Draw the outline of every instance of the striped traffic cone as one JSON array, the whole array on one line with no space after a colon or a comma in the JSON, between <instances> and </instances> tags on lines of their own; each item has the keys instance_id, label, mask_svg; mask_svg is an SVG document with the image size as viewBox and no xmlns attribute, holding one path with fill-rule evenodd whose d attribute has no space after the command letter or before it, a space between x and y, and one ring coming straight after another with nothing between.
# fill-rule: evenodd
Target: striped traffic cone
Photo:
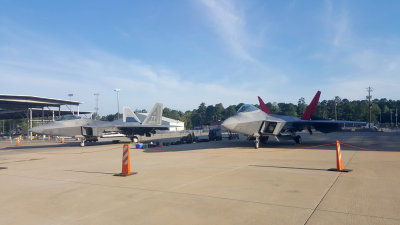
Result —
<instances>
[{"instance_id":1,"label":"striped traffic cone","mask_svg":"<svg viewBox=\"0 0 400 225\"><path fill-rule=\"evenodd\" d=\"M343 166L341 152L340 142L337 139L336 144L336 151L337 165L337 169L338 171L342 171L343 170Z\"/></svg>"},{"instance_id":2,"label":"striped traffic cone","mask_svg":"<svg viewBox=\"0 0 400 225\"><path fill-rule=\"evenodd\" d=\"M115 176L127 176L132 175L137 173L135 172L131 173L130 166L130 161L129 146L128 144L124 144L123 147L122 168L122 173L118 174L115 174Z\"/></svg>"},{"instance_id":3,"label":"striped traffic cone","mask_svg":"<svg viewBox=\"0 0 400 225\"><path fill-rule=\"evenodd\" d=\"M336 142L336 157L337 165L336 169L334 168L328 170L332 171L345 172L349 172L352 170L344 169L343 170L343 165L341 151L340 141L338 139Z\"/></svg>"}]
</instances>

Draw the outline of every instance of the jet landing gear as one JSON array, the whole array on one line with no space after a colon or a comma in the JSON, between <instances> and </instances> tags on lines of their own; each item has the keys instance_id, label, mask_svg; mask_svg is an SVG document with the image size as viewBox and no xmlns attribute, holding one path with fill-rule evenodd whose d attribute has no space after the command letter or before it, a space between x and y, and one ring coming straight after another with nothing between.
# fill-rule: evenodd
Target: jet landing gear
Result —
<instances>
[{"instance_id":1,"label":"jet landing gear","mask_svg":"<svg viewBox=\"0 0 400 225\"><path fill-rule=\"evenodd\" d=\"M255 140L254 141L256 150L257 148L258 150L259 146L260 141L258 137L257 136Z\"/></svg>"},{"instance_id":2,"label":"jet landing gear","mask_svg":"<svg viewBox=\"0 0 400 225\"><path fill-rule=\"evenodd\" d=\"M84 147L86 142L97 142L98 140L98 138L97 137L93 137L89 136L90 137L87 137L79 139L80 141L80 146L83 147Z\"/></svg>"},{"instance_id":3,"label":"jet landing gear","mask_svg":"<svg viewBox=\"0 0 400 225\"><path fill-rule=\"evenodd\" d=\"M294 137L294 140L296 144L301 144L302 142L301 136L299 135L298 135Z\"/></svg>"},{"instance_id":4,"label":"jet landing gear","mask_svg":"<svg viewBox=\"0 0 400 225\"><path fill-rule=\"evenodd\" d=\"M138 143L139 142L139 138L136 136L132 136L131 138L130 136L131 142Z\"/></svg>"},{"instance_id":5,"label":"jet landing gear","mask_svg":"<svg viewBox=\"0 0 400 225\"><path fill-rule=\"evenodd\" d=\"M262 144L266 144L268 140L269 137L267 136L263 136L259 137L256 137L254 140L256 150L257 149L258 149L261 141Z\"/></svg>"}]
</instances>

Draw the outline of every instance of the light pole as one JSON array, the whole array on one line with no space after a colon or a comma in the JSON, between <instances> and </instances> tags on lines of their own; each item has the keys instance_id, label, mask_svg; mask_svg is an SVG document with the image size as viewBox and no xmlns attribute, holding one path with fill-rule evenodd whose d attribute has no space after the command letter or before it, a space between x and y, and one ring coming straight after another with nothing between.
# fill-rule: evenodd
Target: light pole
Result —
<instances>
[{"instance_id":1,"label":"light pole","mask_svg":"<svg viewBox=\"0 0 400 225\"><path fill-rule=\"evenodd\" d=\"M369 87L367 88L368 94L369 95L365 97L368 99L369 115L369 128L371 128L371 112L372 108L371 99L372 98L371 93L373 90L373 88L372 87Z\"/></svg>"},{"instance_id":2,"label":"light pole","mask_svg":"<svg viewBox=\"0 0 400 225\"><path fill-rule=\"evenodd\" d=\"M117 93L117 100L118 114L117 115L119 120L119 95L120 89L118 88L113 90Z\"/></svg>"},{"instance_id":3,"label":"light pole","mask_svg":"<svg viewBox=\"0 0 400 225\"><path fill-rule=\"evenodd\" d=\"M98 113L99 108L98 105L98 99L100 94L98 93L94 93L96 104L95 109L96 113L96 117L93 119L97 120L99 116Z\"/></svg>"},{"instance_id":4,"label":"light pole","mask_svg":"<svg viewBox=\"0 0 400 225\"><path fill-rule=\"evenodd\" d=\"M74 95L71 93L69 94L68 95L70 99L70 101L72 101L72 97ZM73 110L71 110L73 115L74 115L74 111ZM72 109L72 105L71 108Z\"/></svg>"}]
</instances>

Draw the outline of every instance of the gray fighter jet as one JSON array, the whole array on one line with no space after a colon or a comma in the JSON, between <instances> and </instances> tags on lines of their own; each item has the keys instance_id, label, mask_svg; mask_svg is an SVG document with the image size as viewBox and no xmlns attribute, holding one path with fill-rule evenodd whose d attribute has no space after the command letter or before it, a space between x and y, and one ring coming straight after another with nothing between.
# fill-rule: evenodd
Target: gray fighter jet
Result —
<instances>
[{"instance_id":1,"label":"gray fighter jet","mask_svg":"<svg viewBox=\"0 0 400 225\"><path fill-rule=\"evenodd\" d=\"M223 127L232 132L240 133L246 135L249 140L254 140L255 148L259 148L260 141L265 144L270 136L274 137L278 141L282 138L288 138L292 139L297 143L302 143L301 137L295 133L307 129L311 135L312 133L312 129L326 133L340 131L342 130L344 126L361 126L366 124L365 122L347 121L319 120L311 120L311 115L314 113L318 103L319 97L321 92L319 90L301 118L293 117L292 116L276 115L272 114L259 96L258 98L261 106L261 110L254 106L255 105L246 104L241 107L235 115L225 120L222 124Z\"/></svg>"},{"instance_id":2,"label":"gray fighter jet","mask_svg":"<svg viewBox=\"0 0 400 225\"><path fill-rule=\"evenodd\" d=\"M31 132L39 134L43 134L57 136L64 136L78 138L81 142L80 146L84 146L86 142L98 141L99 137L113 136L113 134L122 134L127 136L133 141L138 141L138 135L152 136L150 134L155 134L156 130L168 130L170 127L161 125L162 119L162 103L156 103L152 110L142 123L135 114L127 107L123 107L123 118L112 122L106 121L101 121L84 118L74 115L66 115L62 116L55 121L30 129Z\"/></svg>"}]
</instances>

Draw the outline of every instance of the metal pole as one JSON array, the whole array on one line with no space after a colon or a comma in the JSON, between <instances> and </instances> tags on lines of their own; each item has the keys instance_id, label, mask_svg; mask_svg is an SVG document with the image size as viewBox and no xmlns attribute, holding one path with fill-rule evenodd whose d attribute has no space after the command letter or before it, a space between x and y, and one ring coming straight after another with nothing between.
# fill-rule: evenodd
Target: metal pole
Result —
<instances>
[{"instance_id":1,"label":"metal pole","mask_svg":"<svg viewBox=\"0 0 400 225\"><path fill-rule=\"evenodd\" d=\"M119 120L119 113L120 115L119 110L119 93L120 89L116 88L118 89L113 90L117 92L117 102L118 112L117 117Z\"/></svg>"},{"instance_id":2,"label":"metal pole","mask_svg":"<svg viewBox=\"0 0 400 225\"><path fill-rule=\"evenodd\" d=\"M392 109L390 109L390 125L392 128L393 123L392 125L392 112L393 114Z\"/></svg>"},{"instance_id":3,"label":"metal pole","mask_svg":"<svg viewBox=\"0 0 400 225\"><path fill-rule=\"evenodd\" d=\"M368 98L369 113L369 128L371 128L371 117L372 119L371 114L372 107L371 100L371 96L372 98L371 93L373 90L373 88L372 87L368 87L367 89L368 93L367 100Z\"/></svg>"},{"instance_id":4,"label":"metal pole","mask_svg":"<svg viewBox=\"0 0 400 225\"><path fill-rule=\"evenodd\" d=\"M42 126L44 123L44 108L42 108Z\"/></svg>"},{"instance_id":5,"label":"metal pole","mask_svg":"<svg viewBox=\"0 0 400 225\"><path fill-rule=\"evenodd\" d=\"M72 101L72 98L73 94L71 93L67 95L70 97L70 101ZM70 105L71 107L71 111L74 116L74 111L72 109L72 105Z\"/></svg>"},{"instance_id":6,"label":"metal pole","mask_svg":"<svg viewBox=\"0 0 400 225\"><path fill-rule=\"evenodd\" d=\"M337 120L337 104L335 99L335 120Z\"/></svg>"},{"instance_id":7,"label":"metal pole","mask_svg":"<svg viewBox=\"0 0 400 225\"><path fill-rule=\"evenodd\" d=\"M30 120L29 125L30 130L32 127L32 108L29 108L29 122ZM30 140L32 140L32 132L29 132Z\"/></svg>"},{"instance_id":8,"label":"metal pole","mask_svg":"<svg viewBox=\"0 0 400 225\"><path fill-rule=\"evenodd\" d=\"M398 112L396 107L395 122L396 120L396 128L398 125L398 119L397 121L398 117Z\"/></svg>"},{"instance_id":9,"label":"metal pole","mask_svg":"<svg viewBox=\"0 0 400 225\"><path fill-rule=\"evenodd\" d=\"M118 120L119 118L119 113L120 115L119 108L119 92L117 92L117 99L118 113Z\"/></svg>"},{"instance_id":10,"label":"metal pole","mask_svg":"<svg viewBox=\"0 0 400 225\"><path fill-rule=\"evenodd\" d=\"M95 97L96 107L95 105L96 117L100 116L98 114L99 107L98 106L99 95L101 94L97 93L94 93ZM98 118L93 118L96 119Z\"/></svg>"}]
</instances>

